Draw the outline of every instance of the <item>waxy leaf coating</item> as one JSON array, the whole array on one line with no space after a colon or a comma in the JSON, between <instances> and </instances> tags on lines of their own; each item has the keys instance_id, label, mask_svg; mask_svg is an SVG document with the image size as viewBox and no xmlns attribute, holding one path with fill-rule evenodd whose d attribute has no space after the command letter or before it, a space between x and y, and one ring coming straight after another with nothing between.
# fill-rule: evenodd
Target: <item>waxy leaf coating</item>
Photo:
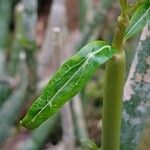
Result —
<instances>
[{"instance_id":1,"label":"waxy leaf coating","mask_svg":"<svg viewBox=\"0 0 150 150\"><path fill-rule=\"evenodd\" d=\"M124 41L125 41L129 38L137 33L141 30L142 30L145 25L147 24L150 19L150 2L147 1L147 2L140 6L136 11L130 20L129 24L126 30L124 37Z\"/></svg>"},{"instance_id":2,"label":"waxy leaf coating","mask_svg":"<svg viewBox=\"0 0 150 150\"><path fill-rule=\"evenodd\" d=\"M47 119L56 112L69 100L82 89L90 78L92 77L99 66L104 63L113 56L116 50L104 42L100 41L96 41L88 44L80 50L77 54L72 57L62 65L43 90L41 94L33 104L25 117L21 122L21 124L25 127L29 129L34 129L36 128Z\"/></svg>"}]
</instances>

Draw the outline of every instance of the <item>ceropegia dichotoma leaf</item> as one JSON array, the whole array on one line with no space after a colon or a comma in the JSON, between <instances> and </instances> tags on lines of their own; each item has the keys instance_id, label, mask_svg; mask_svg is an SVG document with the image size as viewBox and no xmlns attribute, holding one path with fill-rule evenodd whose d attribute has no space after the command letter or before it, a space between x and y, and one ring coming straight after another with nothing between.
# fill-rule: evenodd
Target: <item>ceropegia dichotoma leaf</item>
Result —
<instances>
[{"instance_id":1,"label":"ceropegia dichotoma leaf","mask_svg":"<svg viewBox=\"0 0 150 150\"><path fill-rule=\"evenodd\" d=\"M94 142L89 139L81 139L82 144L84 148L84 149L89 150L101 150Z\"/></svg>"},{"instance_id":2,"label":"ceropegia dichotoma leaf","mask_svg":"<svg viewBox=\"0 0 150 150\"><path fill-rule=\"evenodd\" d=\"M137 9L132 17L129 22L129 24L125 32L124 38L124 42L125 41L129 38L134 35L138 32L143 29L143 27L147 24L150 19L150 2L147 1L147 2L142 5Z\"/></svg>"},{"instance_id":3,"label":"ceropegia dichotoma leaf","mask_svg":"<svg viewBox=\"0 0 150 150\"><path fill-rule=\"evenodd\" d=\"M69 100L82 89L90 78L92 77L96 70L100 65L104 63L114 55L115 51L115 49L108 45L104 42L100 41L96 41L88 44L80 50L77 54L72 57L60 67L60 68L48 83L44 89L43 90L41 94L33 104L25 117L21 122L22 125L29 129L33 129L36 128L53 114L61 108L64 104L66 102Z\"/></svg>"}]
</instances>

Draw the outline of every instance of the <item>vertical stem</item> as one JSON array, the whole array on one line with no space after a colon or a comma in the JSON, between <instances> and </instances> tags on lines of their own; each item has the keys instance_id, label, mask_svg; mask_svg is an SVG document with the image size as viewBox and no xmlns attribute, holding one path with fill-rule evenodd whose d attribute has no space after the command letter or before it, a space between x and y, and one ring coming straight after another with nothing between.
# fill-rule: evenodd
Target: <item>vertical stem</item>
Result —
<instances>
[{"instance_id":1,"label":"vertical stem","mask_svg":"<svg viewBox=\"0 0 150 150\"><path fill-rule=\"evenodd\" d=\"M119 0L122 12L123 13L125 13L125 11L127 7L128 3L127 4L127 0Z\"/></svg>"},{"instance_id":2,"label":"vertical stem","mask_svg":"<svg viewBox=\"0 0 150 150\"><path fill-rule=\"evenodd\" d=\"M116 26L116 28L113 41L112 46L118 49L118 53L107 63L106 68L105 85L104 92L103 111L102 139L102 149L105 150L119 150L120 148L120 135L121 117L122 101L123 91L125 72L125 54L122 48L123 39L123 35L125 28L125 23L123 18L122 16L118 18L117 28Z\"/></svg>"},{"instance_id":3,"label":"vertical stem","mask_svg":"<svg viewBox=\"0 0 150 150\"><path fill-rule=\"evenodd\" d=\"M105 86L105 90L103 106L103 129L102 146L103 150L119 150L120 142L120 134L121 116L122 100L123 86L124 82L125 64L125 58L124 51L123 50L107 63L106 69Z\"/></svg>"}]
</instances>

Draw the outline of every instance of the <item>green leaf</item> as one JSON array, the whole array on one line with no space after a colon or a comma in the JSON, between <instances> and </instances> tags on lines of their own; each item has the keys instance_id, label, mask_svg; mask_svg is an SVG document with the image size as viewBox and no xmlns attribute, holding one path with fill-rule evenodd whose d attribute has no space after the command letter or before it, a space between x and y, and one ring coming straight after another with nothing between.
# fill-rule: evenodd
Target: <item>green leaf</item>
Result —
<instances>
[{"instance_id":1,"label":"green leaf","mask_svg":"<svg viewBox=\"0 0 150 150\"><path fill-rule=\"evenodd\" d=\"M33 129L36 128L53 114L58 111L61 107L84 87L87 82L93 75L99 66L104 63L113 56L116 50L104 42L100 41L96 41L88 44L80 50L77 54L72 57L60 67L60 68L48 83L44 89L43 90L41 94L33 104L25 117L21 122L22 125L29 129Z\"/></svg>"},{"instance_id":2,"label":"green leaf","mask_svg":"<svg viewBox=\"0 0 150 150\"><path fill-rule=\"evenodd\" d=\"M124 38L124 42L125 41L129 38L137 33L144 28L144 27L148 22L150 19L150 2L146 2L137 9L132 17L129 22L129 24L125 32Z\"/></svg>"},{"instance_id":3,"label":"green leaf","mask_svg":"<svg viewBox=\"0 0 150 150\"><path fill-rule=\"evenodd\" d=\"M81 141L84 148L84 149L89 150L100 150L100 149L94 142L89 139L82 139Z\"/></svg>"}]
</instances>

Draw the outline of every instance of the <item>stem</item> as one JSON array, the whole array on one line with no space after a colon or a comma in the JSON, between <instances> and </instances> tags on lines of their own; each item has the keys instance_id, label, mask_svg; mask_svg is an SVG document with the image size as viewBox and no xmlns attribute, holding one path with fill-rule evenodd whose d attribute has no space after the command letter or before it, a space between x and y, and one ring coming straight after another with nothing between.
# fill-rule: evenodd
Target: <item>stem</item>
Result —
<instances>
[{"instance_id":1,"label":"stem","mask_svg":"<svg viewBox=\"0 0 150 150\"><path fill-rule=\"evenodd\" d=\"M103 119L102 145L103 150L119 150L120 144L120 135L121 117L122 99L123 87L124 83L125 63L125 58L124 51L121 51L111 60L107 63L106 69L105 86L105 90L103 106Z\"/></svg>"},{"instance_id":2,"label":"stem","mask_svg":"<svg viewBox=\"0 0 150 150\"><path fill-rule=\"evenodd\" d=\"M118 49L118 53L110 60L108 62L106 66L105 86L104 91L103 111L103 115L102 136L102 149L105 150L119 150L120 148L120 134L121 118L122 100L124 83L125 71L125 54L122 48L123 42L123 36L126 26L126 16L123 16L123 13L118 19L117 27L116 28L113 41L112 46Z\"/></svg>"},{"instance_id":3,"label":"stem","mask_svg":"<svg viewBox=\"0 0 150 150\"><path fill-rule=\"evenodd\" d=\"M126 9L128 5L127 0L119 0L122 12L124 14Z\"/></svg>"}]
</instances>

